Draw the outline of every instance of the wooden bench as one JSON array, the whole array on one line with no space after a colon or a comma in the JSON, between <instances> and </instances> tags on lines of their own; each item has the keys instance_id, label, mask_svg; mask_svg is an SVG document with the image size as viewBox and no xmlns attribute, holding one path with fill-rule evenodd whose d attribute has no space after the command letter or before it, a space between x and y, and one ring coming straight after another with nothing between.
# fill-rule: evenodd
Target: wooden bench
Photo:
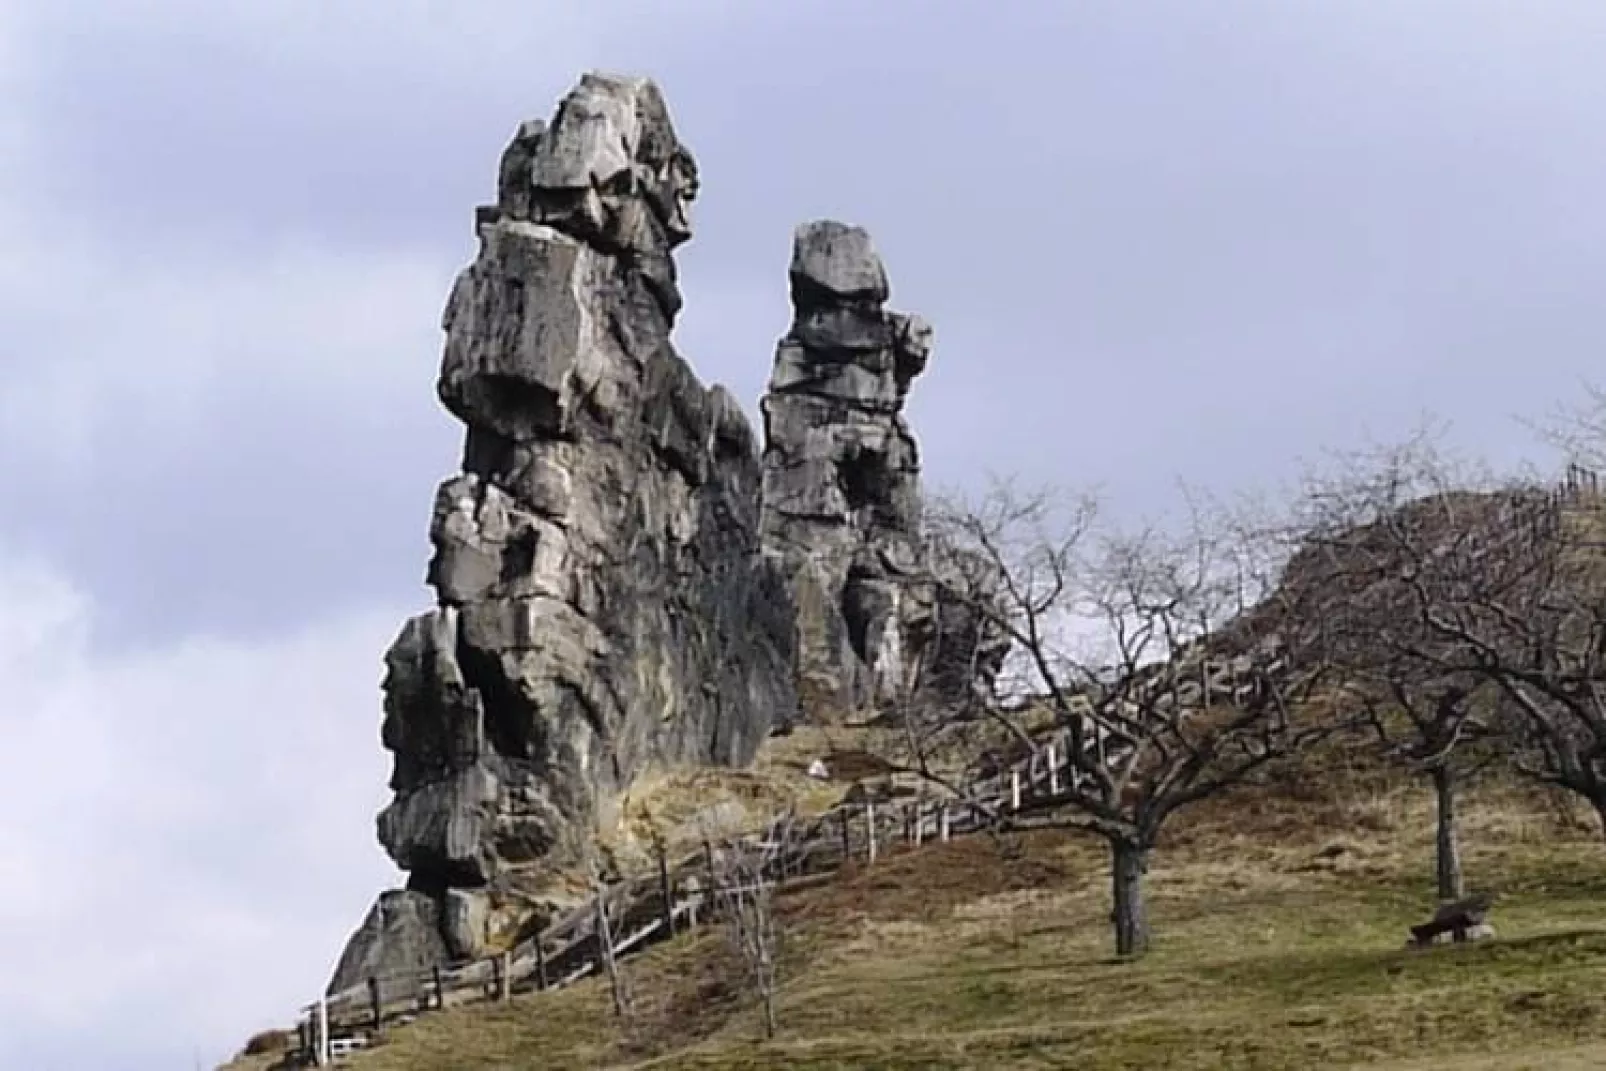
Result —
<instances>
[{"instance_id":1,"label":"wooden bench","mask_svg":"<svg viewBox=\"0 0 1606 1071\"><path fill-rule=\"evenodd\" d=\"M1461 900L1441 905L1428 922L1411 927L1412 944L1418 947L1428 947L1442 934L1450 933L1456 943L1468 941L1469 931L1483 925L1494 900L1493 894L1479 893Z\"/></svg>"}]
</instances>

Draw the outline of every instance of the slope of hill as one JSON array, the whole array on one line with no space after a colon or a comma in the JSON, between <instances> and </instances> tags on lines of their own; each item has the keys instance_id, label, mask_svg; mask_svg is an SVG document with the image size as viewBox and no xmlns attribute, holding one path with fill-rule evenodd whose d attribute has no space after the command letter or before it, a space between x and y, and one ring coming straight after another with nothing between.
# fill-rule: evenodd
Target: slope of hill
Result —
<instances>
[{"instance_id":1,"label":"slope of hill","mask_svg":"<svg viewBox=\"0 0 1606 1071\"><path fill-rule=\"evenodd\" d=\"M421 1071L426 1068L1078 1068L1581 1067L1606 1065L1606 1019L1598 995L1606 981L1606 856L1594 827L1553 798L1505 785L1486 784L1468 801L1464 832L1470 882L1498 892L1495 941L1423 952L1404 951L1405 929L1433 907L1430 801L1371 770L1336 768L1329 754L1321 779L1291 773L1282 784L1217 801L1180 820L1156 856L1152 878L1157 945L1142 961L1120 962L1108 955L1108 869L1103 845L1068 831L1037 832L1004 842L982 837L890 855L835 882L784 897L785 953L777 1039L760 1042L758 1012L717 929L694 932L646 952L625 965L635 1009L624 1024L613 1018L605 981L451 1010L390 1030L380 1046L342 1061L356 1071ZM230 1071L261 1071L275 1060L242 1057Z\"/></svg>"}]
</instances>

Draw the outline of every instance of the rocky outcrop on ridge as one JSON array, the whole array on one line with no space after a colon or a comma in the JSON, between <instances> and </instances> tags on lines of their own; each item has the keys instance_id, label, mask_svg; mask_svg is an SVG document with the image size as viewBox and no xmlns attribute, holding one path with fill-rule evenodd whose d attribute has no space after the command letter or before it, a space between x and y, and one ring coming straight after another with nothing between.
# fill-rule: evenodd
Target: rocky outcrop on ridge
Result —
<instances>
[{"instance_id":1,"label":"rocky outcrop on ridge","mask_svg":"<svg viewBox=\"0 0 1606 1071\"><path fill-rule=\"evenodd\" d=\"M471 957L527 919L554 872L581 860L623 791L649 770L697 764L746 765L777 722L795 717L793 614L775 561L759 553L761 469L753 433L737 402L722 387L705 388L669 341L681 302L672 251L691 235L688 209L698 186L696 163L677 137L658 89L650 80L590 74L563 100L552 121L523 123L502 157L496 204L477 211L479 253L453 286L443 319L447 339L438 387L442 403L467 426L461 472L439 487L429 532L435 552L427 573L439 605L407 622L386 657L384 746L394 754L393 801L378 818L379 840L409 878L407 892L386 892L347 947L330 988L437 957Z\"/></svg>"}]
</instances>

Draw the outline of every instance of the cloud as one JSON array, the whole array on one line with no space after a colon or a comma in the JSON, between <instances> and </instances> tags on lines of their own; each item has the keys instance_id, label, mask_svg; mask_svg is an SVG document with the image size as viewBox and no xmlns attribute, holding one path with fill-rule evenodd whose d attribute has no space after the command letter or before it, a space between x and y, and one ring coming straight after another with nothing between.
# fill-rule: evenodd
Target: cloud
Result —
<instances>
[{"instance_id":1,"label":"cloud","mask_svg":"<svg viewBox=\"0 0 1606 1071\"><path fill-rule=\"evenodd\" d=\"M380 655L403 617L399 606L338 613L256 646L205 636L130 656L95 657L87 643L96 607L89 595L46 568L0 554L0 812L0 947L7 949L0 993L10 1023L27 1025L0 1033L0 1067L186 1067L197 1048L207 1059L222 1058L255 1029L284 1021L322 986L335 954L377 890L395 881L395 872L373 841L372 817L385 800L385 757L378 745ZM59 1064L42 1059L51 1044Z\"/></svg>"}]
</instances>

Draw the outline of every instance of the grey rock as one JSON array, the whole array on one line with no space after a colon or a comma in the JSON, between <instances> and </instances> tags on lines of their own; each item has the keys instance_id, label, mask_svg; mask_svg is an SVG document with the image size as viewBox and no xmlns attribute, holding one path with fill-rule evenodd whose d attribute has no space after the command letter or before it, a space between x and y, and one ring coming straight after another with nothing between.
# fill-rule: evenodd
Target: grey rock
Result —
<instances>
[{"instance_id":1,"label":"grey rock","mask_svg":"<svg viewBox=\"0 0 1606 1071\"><path fill-rule=\"evenodd\" d=\"M443 898L441 927L446 944L454 957L466 960L479 958L485 952L490 914L487 897L480 891L453 888L446 890Z\"/></svg>"},{"instance_id":2,"label":"grey rock","mask_svg":"<svg viewBox=\"0 0 1606 1071\"><path fill-rule=\"evenodd\" d=\"M805 224L795 231L790 271L794 319L778 346L768 392L761 405L765 432L763 532L766 547L788 573L796 623L799 691L815 715L826 718L903 700L923 691L942 702L967 698L994 678L1009 644L969 595L992 599L997 589L954 587L964 568L950 552L930 545L923 532L919 449L901 414L911 382L928 366L933 346L933 328L921 317L882 308L888 289L884 266L864 229L825 219Z\"/></svg>"},{"instance_id":3,"label":"grey rock","mask_svg":"<svg viewBox=\"0 0 1606 1071\"><path fill-rule=\"evenodd\" d=\"M794 305L805 310L824 303L863 301L876 306L888 299L889 287L885 269L866 230L832 220L820 220L802 224L794 233L792 260L789 272Z\"/></svg>"},{"instance_id":4,"label":"grey rock","mask_svg":"<svg viewBox=\"0 0 1606 1071\"><path fill-rule=\"evenodd\" d=\"M598 348L601 328L588 305L588 295L602 278L596 255L585 245L555 229L514 220L503 220L481 229L482 249L474 264L457 277L443 319L448 341L438 391L443 402L454 415L471 426L484 428L515 442L551 437L565 432L580 386L579 362Z\"/></svg>"},{"instance_id":5,"label":"grey rock","mask_svg":"<svg viewBox=\"0 0 1606 1071\"><path fill-rule=\"evenodd\" d=\"M907 580L887 562L917 568L920 510L918 450L899 414L910 381L930 356L931 331L921 320L881 308L888 290L885 270L865 230L829 220L806 223L795 231L790 274L795 319L778 346L769 391L762 403L765 436L763 532L766 548L785 565L796 613L799 687L817 716L827 717L897 699L914 689L920 652L911 648L914 603L906 597Z\"/></svg>"},{"instance_id":6,"label":"grey rock","mask_svg":"<svg viewBox=\"0 0 1606 1071\"><path fill-rule=\"evenodd\" d=\"M822 305L810 309L800 310L793 325L791 336L798 344L825 357L835 351L841 351L844 359L851 359L850 354L864 353L871 355L866 361L885 365L885 357L899 336L898 326L881 310L873 306L845 305Z\"/></svg>"},{"instance_id":7,"label":"grey rock","mask_svg":"<svg viewBox=\"0 0 1606 1071\"><path fill-rule=\"evenodd\" d=\"M369 977L381 977L387 998L418 991L419 978L431 968L447 964L452 958L441 933L439 904L425 893L409 890L391 890L381 894L347 943L326 991L331 994L365 983Z\"/></svg>"},{"instance_id":8,"label":"grey rock","mask_svg":"<svg viewBox=\"0 0 1606 1071\"><path fill-rule=\"evenodd\" d=\"M671 251L690 235L689 204L698 189L695 162L678 140L657 88L646 79L587 74L548 123L523 123L500 161L497 203L478 212L479 255L455 282L442 319L446 337L438 389L443 404L466 425L461 470L437 489L429 530L433 553L426 576L440 605L406 623L386 657L384 744L393 754L392 800L377 819L378 840L434 905L441 946L465 956L482 938L485 891L496 890L501 903L538 902L577 867L617 802L643 774L705 764L744 766L774 728L795 722L794 617L781 564L761 546L760 497L764 483L756 436L730 392L704 386L669 341L679 300ZM497 917L499 932L519 921Z\"/></svg>"}]
</instances>

